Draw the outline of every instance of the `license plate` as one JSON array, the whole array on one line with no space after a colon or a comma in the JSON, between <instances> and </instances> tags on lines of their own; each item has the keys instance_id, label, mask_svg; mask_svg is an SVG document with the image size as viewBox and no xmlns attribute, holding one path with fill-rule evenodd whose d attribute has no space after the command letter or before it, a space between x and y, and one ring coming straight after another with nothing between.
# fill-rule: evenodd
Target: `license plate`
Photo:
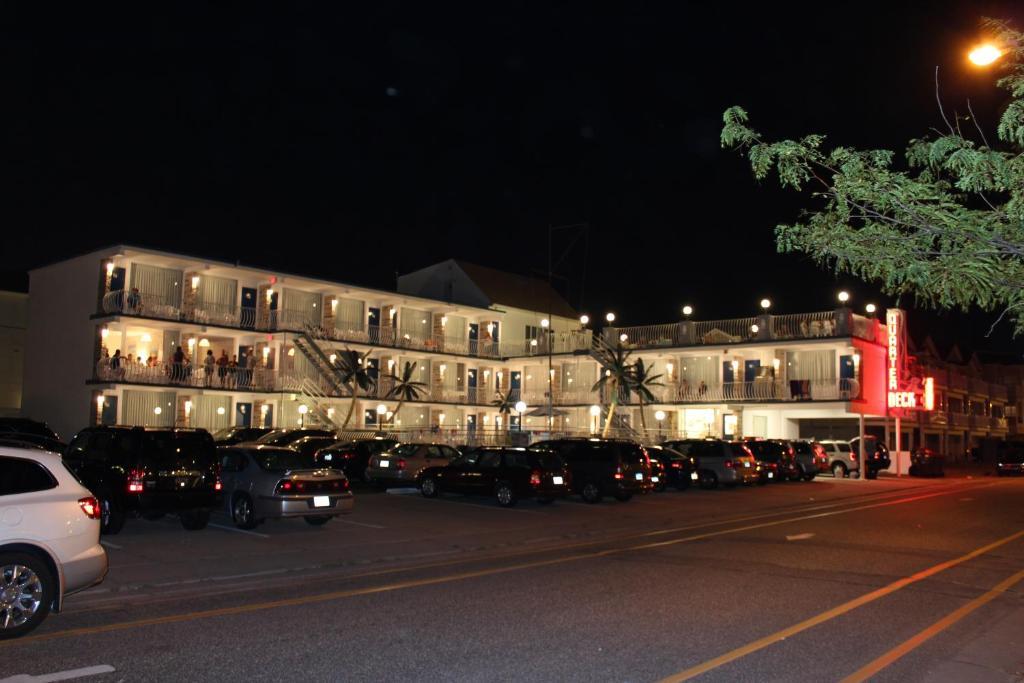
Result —
<instances>
[{"instance_id":1,"label":"license plate","mask_svg":"<svg viewBox=\"0 0 1024 683\"><path fill-rule=\"evenodd\" d=\"M330 507L330 500L329 496L314 496L313 501L314 507Z\"/></svg>"},{"instance_id":2,"label":"license plate","mask_svg":"<svg viewBox=\"0 0 1024 683\"><path fill-rule=\"evenodd\" d=\"M656 483L659 482L659 477L657 476L652 476L652 482Z\"/></svg>"},{"instance_id":3,"label":"license plate","mask_svg":"<svg viewBox=\"0 0 1024 683\"><path fill-rule=\"evenodd\" d=\"M773 479L774 475L774 473L770 472L768 474L768 479Z\"/></svg>"},{"instance_id":4,"label":"license plate","mask_svg":"<svg viewBox=\"0 0 1024 683\"><path fill-rule=\"evenodd\" d=\"M553 476L552 479L552 483L555 485L562 485L563 483L563 477L559 476Z\"/></svg>"},{"instance_id":5,"label":"license plate","mask_svg":"<svg viewBox=\"0 0 1024 683\"><path fill-rule=\"evenodd\" d=\"M639 481L642 481L643 479L643 473L639 473L639 472L635 474L635 479Z\"/></svg>"},{"instance_id":6,"label":"license plate","mask_svg":"<svg viewBox=\"0 0 1024 683\"><path fill-rule=\"evenodd\" d=\"M699 476L697 472L692 472L690 476L691 480L697 481L699 478Z\"/></svg>"},{"instance_id":7,"label":"license plate","mask_svg":"<svg viewBox=\"0 0 1024 683\"><path fill-rule=\"evenodd\" d=\"M390 462L386 460L380 460L378 465L382 468L388 468L390 464Z\"/></svg>"},{"instance_id":8,"label":"license plate","mask_svg":"<svg viewBox=\"0 0 1024 683\"><path fill-rule=\"evenodd\" d=\"M751 465L749 461L745 461L743 466L749 468Z\"/></svg>"}]
</instances>

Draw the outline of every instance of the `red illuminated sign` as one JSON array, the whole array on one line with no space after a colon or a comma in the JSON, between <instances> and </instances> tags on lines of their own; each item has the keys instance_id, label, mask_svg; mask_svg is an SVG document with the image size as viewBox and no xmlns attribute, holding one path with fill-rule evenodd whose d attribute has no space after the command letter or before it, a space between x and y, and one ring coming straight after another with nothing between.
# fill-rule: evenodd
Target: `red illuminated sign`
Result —
<instances>
[{"instance_id":1,"label":"red illuminated sign","mask_svg":"<svg viewBox=\"0 0 1024 683\"><path fill-rule=\"evenodd\" d=\"M934 383L931 377L924 378L920 388L911 388L906 380L906 347L905 312L899 309L889 309L886 314L888 347L887 358L887 403L890 409L913 409L934 410Z\"/></svg>"}]
</instances>

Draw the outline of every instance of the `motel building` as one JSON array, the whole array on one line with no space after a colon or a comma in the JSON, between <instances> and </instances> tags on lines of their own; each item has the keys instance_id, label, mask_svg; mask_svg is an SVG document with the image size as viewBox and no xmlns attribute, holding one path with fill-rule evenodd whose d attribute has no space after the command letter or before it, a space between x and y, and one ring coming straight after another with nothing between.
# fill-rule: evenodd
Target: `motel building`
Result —
<instances>
[{"instance_id":1,"label":"motel building","mask_svg":"<svg viewBox=\"0 0 1024 683\"><path fill-rule=\"evenodd\" d=\"M847 307L811 313L757 316L717 321L680 320L660 325L603 328L596 340L587 319L574 310L546 282L451 259L399 277L395 292L128 246L115 246L31 271L23 414L49 422L65 440L91 423L202 428L213 431L232 425L291 427L319 425L356 432L393 432L405 439L430 439L458 444L512 440L522 443L552 435L592 435L602 428L611 395L592 389L603 371L592 351L596 342L623 346L660 376L653 404L640 409L635 395L617 407L613 433L652 442L676 438L852 438L863 429L893 442L899 432L903 450L918 444L954 448L1006 434L1007 389L981 379L958 393L958 374L933 362L919 362L908 353L903 312L892 310L882 319L857 314ZM353 398L333 368L344 349L364 354L373 385ZM421 387L418 397L402 403L390 391L408 363ZM515 408L503 413L493 403L500 392ZM208 354L229 360L227 366L203 362ZM964 409L984 412L962 422L957 418Z\"/></svg>"}]
</instances>

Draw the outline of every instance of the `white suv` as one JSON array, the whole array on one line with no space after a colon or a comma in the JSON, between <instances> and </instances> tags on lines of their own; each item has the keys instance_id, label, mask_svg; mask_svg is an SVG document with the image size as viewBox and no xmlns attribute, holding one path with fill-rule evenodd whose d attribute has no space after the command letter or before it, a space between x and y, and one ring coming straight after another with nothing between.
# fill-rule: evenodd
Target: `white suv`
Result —
<instances>
[{"instance_id":1,"label":"white suv","mask_svg":"<svg viewBox=\"0 0 1024 683\"><path fill-rule=\"evenodd\" d=\"M854 450L849 441L833 440L821 440L820 442L828 458L828 466L835 478L844 478L853 473L859 473L858 455Z\"/></svg>"},{"instance_id":2,"label":"white suv","mask_svg":"<svg viewBox=\"0 0 1024 683\"><path fill-rule=\"evenodd\" d=\"M50 611L59 612L65 596L101 582L107 571L107 555L99 543L100 521L99 504L90 492L81 485L63 464L60 456L40 449L0 447L0 639L18 637L34 629Z\"/></svg>"}]
</instances>

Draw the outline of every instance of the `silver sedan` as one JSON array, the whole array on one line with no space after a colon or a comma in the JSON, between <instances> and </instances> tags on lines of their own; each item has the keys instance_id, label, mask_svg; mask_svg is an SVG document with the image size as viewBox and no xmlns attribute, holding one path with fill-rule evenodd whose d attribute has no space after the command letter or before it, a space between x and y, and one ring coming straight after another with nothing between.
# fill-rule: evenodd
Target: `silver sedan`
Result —
<instances>
[{"instance_id":1,"label":"silver sedan","mask_svg":"<svg viewBox=\"0 0 1024 683\"><path fill-rule=\"evenodd\" d=\"M459 455L458 451L452 447L444 444L424 443L402 443L389 450L370 457L366 471L366 480L370 482L385 485L391 484L396 485L417 486L417 476L424 467L446 465Z\"/></svg>"},{"instance_id":2,"label":"silver sedan","mask_svg":"<svg viewBox=\"0 0 1024 683\"><path fill-rule=\"evenodd\" d=\"M300 517L311 525L318 526L337 516L351 512L355 504L348 480L343 472L317 465L311 455L304 455L290 448L252 445L220 448L221 477L225 503L235 525L243 529L251 529L266 518L281 518Z\"/></svg>"}]
</instances>

